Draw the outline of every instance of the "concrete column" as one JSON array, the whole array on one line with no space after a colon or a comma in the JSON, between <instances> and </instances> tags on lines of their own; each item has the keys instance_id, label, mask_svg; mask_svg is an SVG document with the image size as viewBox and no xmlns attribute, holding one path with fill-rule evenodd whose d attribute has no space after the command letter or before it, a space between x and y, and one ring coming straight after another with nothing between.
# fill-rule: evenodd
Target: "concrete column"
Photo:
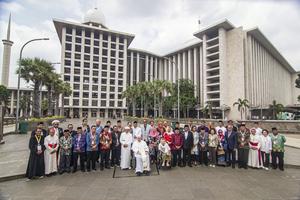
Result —
<instances>
[{"instance_id":1,"label":"concrete column","mask_svg":"<svg viewBox=\"0 0 300 200\"><path fill-rule=\"evenodd\" d=\"M11 96L10 109L10 114L12 115L14 111L14 92L12 89Z\"/></svg>"},{"instance_id":2,"label":"concrete column","mask_svg":"<svg viewBox=\"0 0 300 200\"><path fill-rule=\"evenodd\" d=\"M105 118L108 118L108 109L105 109Z\"/></svg>"},{"instance_id":3,"label":"concrete column","mask_svg":"<svg viewBox=\"0 0 300 200\"><path fill-rule=\"evenodd\" d=\"M140 79L140 71L139 67L140 68L139 64L140 56L140 55L137 51L137 61L136 70L137 68L136 72L137 76L136 77L136 82L138 83Z\"/></svg>"},{"instance_id":4,"label":"concrete column","mask_svg":"<svg viewBox=\"0 0 300 200\"><path fill-rule=\"evenodd\" d=\"M146 59L145 63L146 61L145 66L145 81L149 81L149 57L150 56L146 55Z\"/></svg>"},{"instance_id":5,"label":"concrete column","mask_svg":"<svg viewBox=\"0 0 300 200\"><path fill-rule=\"evenodd\" d=\"M207 86L206 75L207 66L206 53L206 49L207 47L206 42L207 38L206 40L206 35L204 35L202 41L203 41L202 44L203 42L203 47L200 52L200 58L202 58L203 68L202 73L203 89L203 101L204 107L207 101L207 88L206 84Z\"/></svg>"},{"instance_id":6,"label":"concrete column","mask_svg":"<svg viewBox=\"0 0 300 200\"><path fill-rule=\"evenodd\" d=\"M193 82L192 78L192 74L191 76L192 70L192 66L191 62L192 64L191 53L191 49L189 49L188 52L188 61L187 59L188 63L187 61L188 71L188 76L187 76L189 80L192 80Z\"/></svg>"},{"instance_id":7,"label":"concrete column","mask_svg":"<svg viewBox=\"0 0 300 200\"><path fill-rule=\"evenodd\" d=\"M130 68L130 85L133 85L133 59L134 61L133 56L133 52L131 52Z\"/></svg>"},{"instance_id":8,"label":"concrete column","mask_svg":"<svg viewBox=\"0 0 300 200\"><path fill-rule=\"evenodd\" d=\"M173 79L172 77L172 82L175 83L177 78L176 76L177 72L177 65L173 63L176 63L176 59L175 54L172 58L172 62L173 61L171 65L172 67L172 75Z\"/></svg>"},{"instance_id":9,"label":"concrete column","mask_svg":"<svg viewBox=\"0 0 300 200\"><path fill-rule=\"evenodd\" d=\"M177 60L178 74L178 79L182 79L182 65L180 61L180 53L178 53L177 56Z\"/></svg>"},{"instance_id":10,"label":"concrete column","mask_svg":"<svg viewBox=\"0 0 300 200\"><path fill-rule=\"evenodd\" d=\"M195 88L195 96L199 95L198 94L197 89L198 88L201 86L198 84L197 75L197 49L196 46L193 50L193 65L192 67L193 71L192 69L193 73L193 82L196 87Z\"/></svg>"},{"instance_id":11,"label":"concrete column","mask_svg":"<svg viewBox=\"0 0 300 200\"><path fill-rule=\"evenodd\" d=\"M155 58L155 74L154 75L155 79L158 79L158 60L159 62L158 58Z\"/></svg>"},{"instance_id":12,"label":"concrete column","mask_svg":"<svg viewBox=\"0 0 300 200\"><path fill-rule=\"evenodd\" d=\"M149 77L150 75L150 81L153 81L153 77L154 75L153 71L154 67L153 69L154 63L154 59L152 55L150 58L150 72Z\"/></svg>"},{"instance_id":13,"label":"concrete column","mask_svg":"<svg viewBox=\"0 0 300 200\"><path fill-rule=\"evenodd\" d=\"M186 57L186 52L183 52L182 55L182 63L183 75L183 79L186 79L187 77L186 73L187 69L185 68L187 68Z\"/></svg>"}]
</instances>

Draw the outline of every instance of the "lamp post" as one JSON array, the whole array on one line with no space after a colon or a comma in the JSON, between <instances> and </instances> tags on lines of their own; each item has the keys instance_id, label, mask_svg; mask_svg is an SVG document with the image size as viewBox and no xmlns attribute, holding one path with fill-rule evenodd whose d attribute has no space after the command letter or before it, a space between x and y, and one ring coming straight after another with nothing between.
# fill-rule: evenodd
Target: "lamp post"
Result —
<instances>
[{"instance_id":1,"label":"lamp post","mask_svg":"<svg viewBox=\"0 0 300 200\"><path fill-rule=\"evenodd\" d=\"M20 70L21 66L22 54L24 47L28 44L35 41L44 40L49 40L49 38L35 38L37 39L33 39L26 42L21 48L19 60L19 65L18 76L18 80L17 95L17 99L16 116L16 125L15 130L16 134L18 132L19 118L19 111L20 95Z\"/></svg>"},{"instance_id":2,"label":"lamp post","mask_svg":"<svg viewBox=\"0 0 300 200\"><path fill-rule=\"evenodd\" d=\"M181 122L179 122L180 120L180 95L179 97L180 93L180 88L179 73L179 67L176 62L171 59L167 57L162 57L165 59L173 63L175 66L177 70L177 96L178 94L177 102L178 116L177 115L178 119L179 124Z\"/></svg>"},{"instance_id":3,"label":"lamp post","mask_svg":"<svg viewBox=\"0 0 300 200\"><path fill-rule=\"evenodd\" d=\"M153 112L154 110L153 118L155 118L156 110L156 97L154 92L154 99ZM146 72L144 72L145 74L150 76L151 78L152 76L152 80L153 82L155 78L153 74L150 73L150 74Z\"/></svg>"}]
</instances>

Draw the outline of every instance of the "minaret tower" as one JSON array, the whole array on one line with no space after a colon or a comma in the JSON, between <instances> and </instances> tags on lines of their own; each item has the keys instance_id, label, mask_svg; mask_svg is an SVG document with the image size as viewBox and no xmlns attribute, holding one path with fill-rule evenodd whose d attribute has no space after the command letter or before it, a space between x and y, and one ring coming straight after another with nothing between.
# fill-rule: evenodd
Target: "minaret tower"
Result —
<instances>
[{"instance_id":1,"label":"minaret tower","mask_svg":"<svg viewBox=\"0 0 300 200\"><path fill-rule=\"evenodd\" d=\"M4 46L3 53L2 73L1 85L3 85L7 87L9 82L9 72L10 64L11 50L11 46L14 44L12 43L14 42L10 41L10 37L11 19L11 15L10 13L9 19L7 31L7 38L2 40Z\"/></svg>"}]
</instances>

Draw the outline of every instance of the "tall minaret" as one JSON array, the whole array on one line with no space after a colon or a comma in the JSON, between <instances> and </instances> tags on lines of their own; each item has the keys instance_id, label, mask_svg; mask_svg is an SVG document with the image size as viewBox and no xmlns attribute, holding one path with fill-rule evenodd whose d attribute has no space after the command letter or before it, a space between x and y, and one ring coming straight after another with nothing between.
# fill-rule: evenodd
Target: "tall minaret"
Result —
<instances>
[{"instance_id":1,"label":"tall minaret","mask_svg":"<svg viewBox=\"0 0 300 200\"><path fill-rule=\"evenodd\" d=\"M8 83L9 77L10 60L11 54L11 46L14 44L12 43L14 42L10 41L10 37L11 19L11 14L9 15L9 19L7 31L7 38L2 40L4 46L3 53L2 73L2 75L1 84L7 87L9 82Z\"/></svg>"}]
</instances>

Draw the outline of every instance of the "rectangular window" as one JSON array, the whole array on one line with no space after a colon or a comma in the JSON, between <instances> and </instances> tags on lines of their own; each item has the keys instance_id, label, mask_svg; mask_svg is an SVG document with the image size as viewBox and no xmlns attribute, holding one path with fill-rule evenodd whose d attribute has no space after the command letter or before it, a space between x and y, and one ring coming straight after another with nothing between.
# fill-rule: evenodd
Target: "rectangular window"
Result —
<instances>
[{"instance_id":1,"label":"rectangular window","mask_svg":"<svg viewBox=\"0 0 300 200\"><path fill-rule=\"evenodd\" d=\"M108 36L105 32L103 35L103 40L107 40L106 41L108 40Z\"/></svg>"},{"instance_id":2,"label":"rectangular window","mask_svg":"<svg viewBox=\"0 0 300 200\"><path fill-rule=\"evenodd\" d=\"M73 97L78 98L79 96L79 92L73 92Z\"/></svg>"},{"instance_id":3,"label":"rectangular window","mask_svg":"<svg viewBox=\"0 0 300 200\"><path fill-rule=\"evenodd\" d=\"M64 77L64 81L68 81L69 83L70 79L70 76L66 75Z\"/></svg>"},{"instance_id":4,"label":"rectangular window","mask_svg":"<svg viewBox=\"0 0 300 200\"><path fill-rule=\"evenodd\" d=\"M83 99L85 100L82 100L82 106L88 106L89 105L89 101L87 99Z\"/></svg>"},{"instance_id":5,"label":"rectangular window","mask_svg":"<svg viewBox=\"0 0 300 200\"><path fill-rule=\"evenodd\" d=\"M107 70L107 65L105 64L102 65L102 70Z\"/></svg>"},{"instance_id":6,"label":"rectangular window","mask_svg":"<svg viewBox=\"0 0 300 200\"><path fill-rule=\"evenodd\" d=\"M114 94L110 94L109 97L110 99L114 99L115 97L115 95Z\"/></svg>"},{"instance_id":7,"label":"rectangular window","mask_svg":"<svg viewBox=\"0 0 300 200\"><path fill-rule=\"evenodd\" d=\"M80 82L80 76L74 76L74 82Z\"/></svg>"},{"instance_id":8,"label":"rectangular window","mask_svg":"<svg viewBox=\"0 0 300 200\"><path fill-rule=\"evenodd\" d=\"M83 80L84 83L89 83L89 77L84 77Z\"/></svg>"},{"instance_id":9,"label":"rectangular window","mask_svg":"<svg viewBox=\"0 0 300 200\"><path fill-rule=\"evenodd\" d=\"M75 51L77 52L81 52L81 45L75 45Z\"/></svg>"},{"instance_id":10,"label":"rectangular window","mask_svg":"<svg viewBox=\"0 0 300 200\"><path fill-rule=\"evenodd\" d=\"M80 84L73 84L73 89L75 90L79 90L80 88Z\"/></svg>"},{"instance_id":11,"label":"rectangular window","mask_svg":"<svg viewBox=\"0 0 300 200\"><path fill-rule=\"evenodd\" d=\"M98 32L94 32L94 37L95 39L99 39L99 33Z\"/></svg>"},{"instance_id":12,"label":"rectangular window","mask_svg":"<svg viewBox=\"0 0 300 200\"><path fill-rule=\"evenodd\" d=\"M114 85L115 84L115 80L113 79L110 80L110 85Z\"/></svg>"},{"instance_id":13,"label":"rectangular window","mask_svg":"<svg viewBox=\"0 0 300 200\"><path fill-rule=\"evenodd\" d=\"M102 55L105 56L107 56L107 52L109 52L105 49L102 50Z\"/></svg>"},{"instance_id":14,"label":"rectangular window","mask_svg":"<svg viewBox=\"0 0 300 200\"><path fill-rule=\"evenodd\" d=\"M93 69L99 69L99 64L97 63L93 63Z\"/></svg>"},{"instance_id":15,"label":"rectangular window","mask_svg":"<svg viewBox=\"0 0 300 200\"><path fill-rule=\"evenodd\" d=\"M66 43L65 45L65 49L69 51L71 51L71 46L73 46L69 43Z\"/></svg>"},{"instance_id":16,"label":"rectangular window","mask_svg":"<svg viewBox=\"0 0 300 200\"><path fill-rule=\"evenodd\" d=\"M65 60L65 65L70 66L71 66L71 60Z\"/></svg>"},{"instance_id":17,"label":"rectangular window","mask_svg":"<svg viewBox=\"0 0 300 200\"><path fill-rule=\"evenodd\" d=\"M119 43L124 43L124 38L120 37L119 39Z\"/></svg>"},{"instance_id":18,"label":"rectangular window","mask_svg":"<svg viewBox=\"0 0 300 200\"><path fill-rule=\"evenodd\" d=\"M111 49L116 49L116 44L111 43Z\"/></svg>"},{"instance_id":19,"label":"rectangular window","mask_svg":"<svg viewBox=\"0 0 300 200\"><path fill-rule=\"evenodd\" d=\"M74 65L76 66L74 67L80 67L80 61L75 61Z\"/></svg>"},{"instance_id":20,"label":"rectangular window","mask_svg":"<svg viewBox=\"0 0 300 200\"><path fill-rule=\"evenodd\" d=\"M80 75L80 69L74 68L74 74L79 75Z\"/></svg>"},{"instance_id":21,"label":"rectangular window","mask_svg":"<svg viewBox=\"0 0 300 200\"><path fill-rule=\"evenodd\" d=\"M116 69L116 68L113 64L111 67L110 65L110 70L113 71L117 70Z\"/></svg>"},{"instance_id":22,"label":"rectangular window","mask_svg":"<svg viewBox=\"0 0 300 200\"><path fill-rule=\"evenodd\" d=\"M111 57L110 63L115 64L116 63L116 59L112 58Z\"/></svg>"},{"instance_id":23,"label":"rectangular window","mask_svg":"<svg viewBox=\"0 0 300 200\"><path fill-rule=\"evenodd\" d=\"M110 92L114 92L115 88L116 87L110 86Z\"/></svg>"},{"instance_id":24,"label":"rectangular window","mask_svg":"<svg viewBox=\"0 0 300 200\"><path fill-rule=\"evenodd\" d=\"M108 47L108 43L107 42L103 42L103 47L107 48Z\"/></svg>"},{"instance_id":25,"label":"rectangular window","mask_svg":"<svg viewBox=\"0 0 300 200\"><path fill-rule=\"evenodd\" d=\"M116 51L111 50L111 57L115 57L116 55Z\"/></svg>"},{"instance_id":26,"label":"rectangular window","mask_svg":"<svg viewBox=\"0 0 300 200\"><path fill-rule=\"evenodd\" d=\"M71 72L70 68L66 68L65 66L64 70L64 74L65 73L69 74Z\"/></svg>"},{"instance_id":27,"label":"rectangular window","mask_svg":"<svg viewBox=\"0 0 300 200\"><path fill-rule=\"evenodd\" d=\"M111 36L111 41L114 42L116 42L116 36L114 35Z\"/></svg>"},{"instance_id":28,"label":"rectangular window","mask_svg":"<svg viewBox=\"0 0 300 200\"><path fill-rule=\"evenodd\" d=\"M107 79L101 79L101 84L107 84Z\"/></svg>"},{"instance_id":29,"label":"rectangular window","mask_svg":"<svg viewBox=\"0 0 300 200\"><path fill-rule=\"evenodd\" d=\"M99 48L94 48L94 54L99 54Z\"/></svg>"},{"instance_id":30,"label":"rectangular window","mask_svg":"<svg viewBox=\"0 0 300 200\"><path fill-rule=\"evenodd\" d=\"M72 34L72 28L67 27L66 30L67 35L68 34Z\"/></svg>"},{"instance_id":31,"label":"rectangular window","mask_svg":"<svg viewBox=\"0 0 300 200\"><path fill-rule=\"evenodd\" d=\"M81 36L82 34L82 30L78 29L76 29L76 34L77 36Z\"/></svg>"},{"instance_id":32,"label":"rectangular window","mask_svg":"<svg viewBox=\"0 0 300 200\"><path fill-rule=\"evenodd\" d=\"M98 85L93 85L92 88L93 91L98 91Z\"/></svg>"},{"instance_id":33,"label":"rectangular window","mask_svg":"<svg viewBox=\"0 0 300 200\"><path fill-rule=\"evenodd\" d=\"M104 58L102 58L102 63L107 63L107 58L102 57Z\"/></svg>"},{"instance_id":34,"label":"rectangular window","mask_svg":"<svg viewBox=\"0 0 300 200\"><path fill-rule=\"evenodd\" d=\"M90 45L91 41L90 39L85 39L85 43L86 45Z\"/></svg>"},{"instance_id":35,"label":"rectangular window","mask_svg":"<svg viewBox=\"0 0 300 200\"><path fill-rule=\"evenodd\" d=\"M115 73L113 72L111 72L110 75L111 78L115 78ZM112 69L112 71L113 71L113 70Z\"/></svg>"},{"instance_id":36,"label":"rectangular window","mask_svg":"<svg viewBox=\"0 0 300 200\"><path fill-rule=\"evenodd\" d=\"M84 52L86 53L90 53L90 47L86 46L85 45Z\"/></svg>"},{"instance_id":37,"label":"rectangular window","mask_svg":"<svg viewBox=\"0 0 300 200\"><path fill-rule=\"evenodd\" d=\"M85 30L85 37L90 37L91 36L91 32L89 30Z\"/></svg>"},{"instance_id":38,"label":"rectangular window","mask_svg":"<svg viewBox=\"0 0 300 200\"><path fill-rule=\"evenodd\" d=\"M106 93L101 93L101 98L104 99L106 98Z\"/></svg>"},{"instance_id":39,"label":"rectangular window","mask_svg":"<svg viewBox=\"0 0 300 200\"><path fill-rule=\"evenodd\" d=\"M90 63L86 62L84 62L84 68L90 68Z\"/></svg>"},{"instance_id":40,"label":"rectangular window","mask_svg":"<svg viewBox=\"0 0 300 200\"><path fill-rule=\"evenodd\" d=\"M69 105L69 99L64 99L64 105L67 106Z\"/></svg>"},{"instance_id":41,"label":"rectangular window","mask_svg":"<svg viewBox=\"0 0 300 200\"><path fill-rule=\"evenodd\" d=\"M95 62L99 62L99 57L97 56L93 56L93 61Z\"/></svg>"},{"instance_id":42,"label":"rectangular window","mask_svg":"<svg viewBox=\"0 0 300 200\"><path fill-rule=\"evenodd\" d=\"M93 76L98 76L98 74L99 72L97 71L93 71Z\"/></svg>"},{"instance_id":43,"label":"rectangular window","mask_svg":"<svg viewBox=\"0 0 300 200\"><path fill-rule=\"evenodd\" d=\"M87 92L83 92L83 98L89 98L89 93Z\"/></svg>"},{"instance_id":44,"label":"rectangular window","mask_svg":"<svg viewBox=\"0 0 300 200\"><path fill-rule=\"evenodd\" d=\"M85 61L89 61L90 60L90 56L88 55L84 55L84 59Z\"/></svg>"},{"instance_id":45,"label":"rectangular window","mask_svg":"<svg viewBox=\"0 0 300 200\"><path fill-rule=\"evenodd\" d=\"M94 41L94 46L98 46L97 47L99 46L99 41L94 40L96 41Z\"/></svg>"},{"instance_id":46,"label":"rectangular window","mask_svg":"<svg viewBox=\"0 0 300 200\"><path fill-rule=\"evenodd\" d=\"M79 59L80 61L81 57L81 54L75 54L75 59Z\"/></svg>"},{"instance_id":47,"label":"rectangular window","mask_svg":"<svg viewBox=\"0 0 300 200\"><path fill-rule=\"evenodd\" d=\"M122 107L122 103L124 103L122 101L118 101L118 107Z\"/></svg>"},{"instance_id":48,"label":"rectangular window","mask_svg":"<svg viewBox=\"0 0 300 200\"><path fill-rule=\"evenodd\" d=\"M73 99L73 106L79 106L79 99Z\"/></svg>"},{"instance_id":49,"label":"rectangular window","mask_svg":"<svg viewBox=\"0 0 300 200\"><path fill-rule=\"evenodd\" d=\"M118 66L120 67L118 68L119 72L123 72L123 67Z\"/></svg>"},{"instance_id":50,"label":"rectangular window","mask_svg":"<svg viewBox=\"0 0 300 200\"><path fill-rule=\"evenodd\" d=\"M97 106L98 105L98 101L96 100L92 100L92 106Z\"/></svg>"},{"instance_id":51,"label":"rectangular window","mask_svg":"<svg viewBox=\"0 0 300 200\"><path fill-rule=\"evenodd\" d=\"M102 72L102 77L107 77L107 72L102 71L104 72Z\"/></svg>"},{"instance_id":52,"label":"rectangular window","mask_svg":"<svg viewBox=\"0 0 300 200\"><path fill-rule=\"evenodd\" d=\"M94 84L98 84L98 78L92 78L92 83Z\"/></svg>"},{"instance_id":53,"label":"rectangular window","mask_svg":"<svg viewBox=\"0 0 300 200\"><path fill-rule=\"evenodd\" d=\"M119 52L119 58L123 58L123 54L125 54L123 52Z\"/></svg>"},{"instance_id":54,"label":"rectangular window","mask_svg":"<svg viewBox=\"0 0 300 200\"><path fill-rule=\"evenodd\" d=\"M124 50L124 45L119 45L119 50Z\"/></svg>"},{"instance_id":55,"label":"rectangular window","mask_svg":"<svg viewBox=\"0 0 300 200\"><path fill-rule=\"evenodd\" d=\"M92 93L92 98L98 98L98 93Z\"/></svg>"},{"instance_id":56,"label":"rectangular window","mask_svg":"<svg viewBox=\"0 0 300 200\"><path fill-rule=\"evenodd\" d=\"M85 84L83 86L83 90L87 90L88 92L89 88L89 85Z\"/></svg>"},{"instance_id":57,"label":"rectangular window","mask_svg":"<svg viewBox=\"0 0 300 200\"><path fill-rule=\"evenodd\" d=\"M119 59L119 63L118 61L119 65L123 65L124 63L124 61Z\"/></svg>"},{"instance_id":58,"label":"rectangular window","mask_svg":"<svg viewBox=\"0 0 300 200\"><path fill-rule=\"evenodd\" d=\"M110 107L114 107L114 101L110 101L109 104Z\"/></svg>"},{"instance_id":59,"label":"rectangular window","mask_svg":"<svg viewBox=\"0 0 300 200\"><path fill-rule=\"evenodd\" d=\"M121 73L119 73L118 76L119 80L121 78L123 78L123 74Z\"/></svg>"},{"instance_id":60,"label":"rectangular window","mask_svg":"<svg viewBox=\"0 0 300 200\"><path fill-rule=\"evenodd\" d=\"M71 42L72 42L72 36L68 35L66 35L66 41Z\"/></svg>"},{"instance_id":61,"label":"rectangular window","mask_svg":"<svg viewBox=\"0 0 300 200\"><path fill-rule=\"evenodd\" d=\"M104 100L101 101L101 106L104 107L106 106L106 101Z\"/></svg>"},{"instance_id":62,"label":"rectangular window","mask_svg":"<svg viewBox=\"0 0 300 200\"><path fill-rule=\"evenodd\" d=\"M101 91L106 91L106 86L101 86Z\"/></svg>"},{"instance_id":63,"label":"rectangular window","mask_svg":"<svg viewBox=\"0 0 300 200\"><path fill-rule=\"evenodd\" d=\"M71 53L69 52L65 52L65 58L71 58Z\"/></svg>"},{"instance_id":64,"label":"rectangular window","mask_svg":"<svg viewBox=\"0 0 300 200\"><path fill-rule=\"evenodd\" d=\"M123 88L122 87L118 87L118 92L122 92L123 90Z\"/></svg>"},{"instance_id":65,"label":"rectangular window","mask_svg":"<svg viewBox=\"0 0 300 200\"><path fill-rule=\"evenodd\" d=\"M123 85L123 81L122 80L118 80L118 85Z\"/></svg>"},{"instance_id":66,"label":"rectangular window","mask_svg":"<svg viewBox=\"0 0 300 200\"><path fill-rule=\"evenodd\" d=\"M75 41L77 42L75 43L81 43L81 38L80 37L76 37Z\"/></svg>"},{"instance_id":67,"label":"rectangular window","mask_svg":"<svg viewBox=\"0 0 300 200\"><path fill-rule=\"evenodd\" d=\"M84 75L88 75L89 77L89 72L91 71L88 70L84 70Z\"/></svg>"}]
</instances>

